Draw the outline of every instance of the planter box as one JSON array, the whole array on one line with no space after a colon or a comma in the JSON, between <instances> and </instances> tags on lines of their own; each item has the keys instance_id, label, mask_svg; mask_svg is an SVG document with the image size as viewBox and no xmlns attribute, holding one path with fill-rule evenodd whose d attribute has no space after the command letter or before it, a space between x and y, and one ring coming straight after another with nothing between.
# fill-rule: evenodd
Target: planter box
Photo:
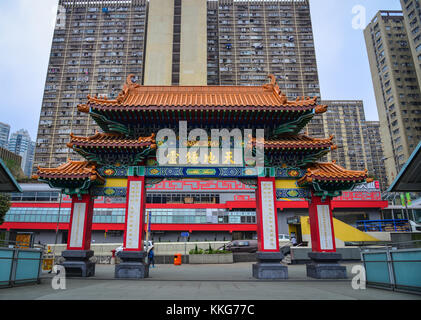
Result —
<instances>
[{"instance_id":1,"label":"planter box","mask_svg":"<svg viewBox=\"0 0 421 320\"><path fill-rule=\"evenodd\" d=\"M189 263L192 264L229 264L233 263L233 256L232 252L227 254L190 254L189 257Z\"/></svg>"}]
</instances>

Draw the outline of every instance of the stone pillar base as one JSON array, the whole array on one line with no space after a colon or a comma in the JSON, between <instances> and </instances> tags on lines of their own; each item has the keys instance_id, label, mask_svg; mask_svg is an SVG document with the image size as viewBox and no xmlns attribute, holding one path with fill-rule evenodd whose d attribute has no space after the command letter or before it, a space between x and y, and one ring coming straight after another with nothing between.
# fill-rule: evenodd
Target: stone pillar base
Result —
<instances>
[{"instance_id":1,"label":"stone pillar base","mask_svg":"<svg viewBox=\"0 0 421 320\"><path fill-rule=\"evenodd\" d=\"M347 279L347 274L345 266L341 266L338 262L342 258L341 254L337 253L327 253L311 252L307 254L311 258L311 263L307 264L307 276L312 278L319 279Z\"/></svg>"},{"instance_id":2,"label":"stone pillar base","mask_svg":"<svg viewBox=\"0 0 421 320\"><path fill-rule=\"evenodd\" d=\"M284 258L282 253L257 252L257 259L258 263L252 265L252 274L254 278L259 279L288 279L288 270L287 266L282 265L280 261Z\"/></svg>"},{"instance_id":3,"label":"stone pillar base","mask_svg":"<svg viewBox=\"0 0 421 320\"><path fill-rule=\"evenodd\" d=\"M149 267L144 261L146 253L143 251L123 251L116 254L121 259L121 263L115 265L115 278L125 278L140 279L149 277Z\"/></svg>"},{"instance_id":4,"label":"stone pillar base","mask_svg":"<svg viewBox=\"0 0 421 320\"><path fill-rule=\"evenodd\" d=\"M60 264L65 268L66 273L66 277L89 277L95 275L95 263L88 260L95 254L92 250L67 250L62 252L62 257L67 260Z\"/></svg>"}]
</instances>

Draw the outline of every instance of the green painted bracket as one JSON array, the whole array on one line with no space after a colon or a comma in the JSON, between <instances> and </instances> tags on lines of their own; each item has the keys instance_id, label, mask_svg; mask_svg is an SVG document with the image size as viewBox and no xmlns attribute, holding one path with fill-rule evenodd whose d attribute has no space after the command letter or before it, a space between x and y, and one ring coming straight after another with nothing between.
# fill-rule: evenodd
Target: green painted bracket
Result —
<instances>
[{"instance_id":1,"label":"green painted bracket","mask_svg":"<svg viewBox=\"0 0 421 320\"><path fill-rule=\"evenodd\" d=\"M90 114L98 124L101 122L105 124L108 129L107 131L116 132L121 133L127 136L130 136L130 130L124 125L118 122L110 120L105 116L94 112L90 111ZM97 119L98 120L100 121L98 123Z\"/></svg>"},{"instance_id":2,"label":"green painted bracket","mask_svg":"<svg viewBox=\"0 0 421 320\"><path fill-rule=\"evenodd\" d=\"M330 151L328 150L321 150L321 151L314 154L311 154L304 156L304 158L301 162L297 163L297 166L300 167L306 166L314 163L323 156L327 154Z\"/></svg>"},{"instance_id":3,"label":"green painted bracket","mask_svg":"<svg viewBox=\"0 0 421 320\"><path fill-rule=\"evenodd\" d=\"M148 147L140 153L136 154L135 158L134 159L133 164L137 164L135 163L139 162L143 161L146 157L150 155L154 149L152 149L149 147Z\"/></svg>"},{"instance_id":4,"label":"green painted bracket","mask_svg":"<svg viewBox=\"0 0 421 320\"><path fill-rule=\"evenodd\" d=\"M57 188L61 189L63 193L70 196L77 195L79 199L80 199L82 195L87 194L89 194L90 188L93 182L89 179L84 180L82 185L80 186L67 186L60 183L54 183L52 180L38 179L40 181L46 183L52 188Z\"/></svg>"},{"instance_id":5,"label":"green painted bracket","mask_svg":"<svg viewBox=\"0 0 421 320\"><path fill-rule=\"evenodd\" d=\"M303 124L304 124L308 123L314 116L315 112L314 110L310 113L308 113L301 116L297 119L284 124L273 130L272 135L273 136L278 136L282 134L289 133L297 133L303 128Z\"/></svg>"},{"instance_id":6,"label":"green painted bracket","mask_svg":"<svg viewBox=\"0 0 421 320\"><path fill-rule=\"evenodd\" d=\"M80 154L83 157L87 160L90 161L95 162L102 165L105 165L96 154L88 152L80 148L74 147L73 146L73 150Z\"/></svg>"}]
</instances>

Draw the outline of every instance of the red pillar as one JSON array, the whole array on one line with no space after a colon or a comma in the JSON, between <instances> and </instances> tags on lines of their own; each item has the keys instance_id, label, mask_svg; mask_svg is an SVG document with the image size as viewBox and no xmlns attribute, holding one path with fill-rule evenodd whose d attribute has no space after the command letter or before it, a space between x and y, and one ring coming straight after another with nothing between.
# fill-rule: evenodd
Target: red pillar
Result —
<instances>
[{"instance_id":1,"label":"red pillar","mask_svg":"<svg viewBox=\"0 0 421 320\"><path fill-rule=\"evenodd\" d=\"M81 199L76 195L72 196L71 214L68 235L67 250L90 250L91 240L92 221L93 217L94 199L91 195L87 195L82 195Z\"/></svg>"},{"instance_id":2,"label":"red pillar","mask_svg":"<svg viewBox=\"0 0 421 320\"><path fill-rule=\"evenodd\" d=\"M258 252L279 252L278 227L277 211L275 202L276 202L275 178L257 178L258 187L256 193L256 214L257 224L258 246Z\"/></svg>"},{"instance_id":3,"label":"red pillar","mask_svg":"<svg viewBox=\"0 0 421 320\"><path fill-rule=\"evenodd\" d=\"M323 202L321 197L316 196L312 195L311 201L309 204L309 219L311 234L312 252L336 252L336 248L334 231L333 224L332 209L331 198L327 197Z\"/></svg>"},{"instance_id":4,"label":"red pillar","mask_svg":"<svg viewBox=\"0 0 421 320\"><path fill-rule=\"evenodd\" d=\"M144 249L143 241L144 223L144 217L146 196L145 177L130 176L128 178L126 202L125 227L124 242L123 247L125 251L143 251Z\"/></svg>"}]
</instances>

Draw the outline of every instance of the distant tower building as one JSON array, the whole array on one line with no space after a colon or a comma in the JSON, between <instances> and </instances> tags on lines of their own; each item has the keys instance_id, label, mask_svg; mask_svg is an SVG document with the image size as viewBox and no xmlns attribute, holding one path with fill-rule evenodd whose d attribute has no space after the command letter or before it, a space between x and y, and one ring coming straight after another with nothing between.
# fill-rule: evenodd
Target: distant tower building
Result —
<instances>
[{"instance_id":1,"label":"distant tower building","mask_svg":"<svg viewBox=\"0 0 421 320\"><path fill-rule=\"evenodd\" d=\"M282 90L291 99L303 96L320 97L319 84L309 4L308 0L239 1L227 0L119 0L111 1L93 0L89 1L69 0L60 0L56 26L53 38L36 144L35 166L55 167L71 158L75 160L81 158L66 147L71 132L77 135L88 136L94 133L97 128L86 115L77 112L77 105L85 102L88 94L115 98L121 90L121 84L130 73L135 74L140 85L260 85L268 82L267 75L271 73L275 75ZM307 133L316 137L325 137L321 115L317 115L306 129Z\"/></svg>"},{"instance_id":2,"label":"distant tower building","mask_svg":"<svg viewBox=\"0 0 421 320\"><path fill-rule=\"evenodd\" d=\"M334 142L338 145L338 149L332 150L330 155L328 155L328 161L337 160L337 163L353 170L363 170L367 168L370 175L378 180L383 190L386 189L386 180L383 162L384 155L380 141L379 126L379 122L366 122L363 101L359 100L343 100L331 101L325 100L321 103L328 106L328 110L323 116L324 131L330 135L334 135ZM371 145L376 143L378 146Z\"/></svg>"},{"instance_id":3,"label":"distant tower building","mask_svg":"<svg viewBox=\"0 0 421 320\"><path fill-rule=\"evenodd\" d=\"M383 146L381 142L380 127L380 121L365 121L366 128L365 135L369 142L369 150L368 169L370 174L373 174L375 179L379 180L381 190L386 190L388 186L387 182L387 178L386 171L384 164L384 155Z\"/></svg>"},{"instance_id":4,"label":"distant tower building","mask_svg":"<svg viewBox=\"0 0 421 320\"><path fill-rule=\"evenodd\" d=\"M10 130L10 125L0 122L0 147L5 148L9 147L8 146L8 142Z\"/></svg>"},{"instance_id":5,"label":"distant tower building","mask_svg":"<svg viewBox=\"0 0 421 320\"><path fill-rule=\"evenodd\" d=\"M31 141L31 138L27 130L21 129L11 135L8 146L8 149L12 152L22 157L21 167L26 176L31 176L35 149L35 142Z\"/></svg>"},{"instance_id":6,"label":"distant tower building","mask_svg":"<svg viewBox=\"0 0 421 320\"><path fill-rule=\"evenodd\" d=\"M364 31L375 94L380 123L380 132L385 156L384 161L389 185L395 179L397 174L403 166L421 139L421 95L415 66L420 63L417 57L413 57L408 36L412 31L406 30L402 11L379 11Z\"/></svg>"}]
</instances>

